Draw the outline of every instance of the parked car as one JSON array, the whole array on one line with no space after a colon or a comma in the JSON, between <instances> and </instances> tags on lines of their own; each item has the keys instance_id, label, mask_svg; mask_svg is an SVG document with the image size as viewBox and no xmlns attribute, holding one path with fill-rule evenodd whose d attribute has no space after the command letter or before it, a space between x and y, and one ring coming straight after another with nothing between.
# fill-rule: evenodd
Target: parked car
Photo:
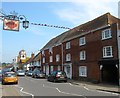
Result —
<instances>
[{"instance_id":1,"label":"parked car","mask_svg":"<svg viewBox=\"0 0 120 98\"><path fill-rule=\"evenodd\" d=\"M35 78L45 78L45 73L44 72L37 69L34 69L33 74L32 72L32 77Z\"/></svg>"},{"instance_id":2,"label":"parked car","mask_svg":"<svg viewBox=\"0 0 120 98\"><path fill-rule=\"evenodd\" d=\"M7 72L10 72L10 69L9 68L5 68L0 71L2 71L2 75L3 75Z\"/></svg>"},{"instance_id":3,"label":"parked car","mask_svg":"<svg viewBox=\"0 0 120 98\"><path fill-rule=\"evenodd\" d=\"M14 72L7 72L3 75L2 80L2 84L11 83L19 84L18 83L18 77L16 73Z\"/></svg>"},{"instance_id":4,"label":"parked car","mask_svg":"<svg viewBox=\"0 0 120 98\"><path fill-rule=\"evenodd\" d=\"M25 76L25 71L23 70L18 70L17 73L18 76Z\"/></svg>"},{"instance_id":5,"label":"parked car","mask_svg":"<svg viewBox=\"0 0 120 98\"><path fill-rule=\"evenodd\" d=\"M52 71L51 74L48 75L47 80L50 81L55 82L62 81L67 82L67 76L65 72L63 71Z\"/></svg>"},{"instance_id":6,"label":"parked car","mask_svg":"<svg viewBox=\"0 0 120 98\"><path fill-rule=\"evenodd\" d=\"M26 73L26 76L32 76L33 71L32 70L28 70Z\"/></svg>"}]
</instances>

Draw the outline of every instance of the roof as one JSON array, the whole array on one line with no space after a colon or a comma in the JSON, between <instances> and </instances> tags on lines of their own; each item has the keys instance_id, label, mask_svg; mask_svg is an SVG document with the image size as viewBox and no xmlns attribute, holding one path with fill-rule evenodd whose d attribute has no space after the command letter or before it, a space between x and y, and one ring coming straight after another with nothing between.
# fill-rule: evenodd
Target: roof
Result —
<instances>
[{"instance_id":1,"label":"roof","mask_svg":"<svg viewBox=\"0 0 120 98\"><path fill-rule=\"evenodd\" d=\"M89 32L96 29L101 27L106 26L109 24L117 23L118 21L118 19L110 14L111 13L107 13L103 15L96 18L95 19L88 22L80 25L70 30L67 35L63 41L64 42L65 42L78 37L81 36L87 32Z\"/></svg>"},{"instance_id":2,"label":"roof","mask_svg":"<svg viewBox=\"0 0 120 98\"><path fill-rule=\"evenodd\" d=\"M39 61L41 58L41 53L39 52L33 59L33 61Z\"/></svg>"},{"instance_id":3,"label":"roof","mask_svg":"<svg viewBox=\"0 0 120 98\"><path fill-rule=\"evenodd\" d=\"M52 39L41 49L41 51L47 49L52 48L50 47L56 46L62 43L63 39L66 37L67 33L68 32L65 32Z\"/></svg>"},{"instance_id":4,"label":"roof","mask_svg":"<svg viewBox=\"0 0 120 98\"><path fill-rule=\"evenodd\" d=\"M49 48L54 46L57 45L61 44L62 43L73 39L81 36L89 32L98 28L100 28L104 26L108 26L106 25L116 23L118 22L118 18L117 18L113 16L109 13L107 13L105 14L100 16L96 18L95 19L80 25L61 34L58 36L50 40L41 50L41 51L46 49L50 49Z\"/></svg>"}]
</instances>

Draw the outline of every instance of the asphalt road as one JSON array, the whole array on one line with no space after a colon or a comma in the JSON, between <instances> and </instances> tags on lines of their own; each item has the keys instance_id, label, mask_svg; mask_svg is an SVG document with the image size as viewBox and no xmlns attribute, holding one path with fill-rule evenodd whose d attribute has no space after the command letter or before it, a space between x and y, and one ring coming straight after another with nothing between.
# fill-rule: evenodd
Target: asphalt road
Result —
<instances>
[{"instance_id":1,"label":"asphalt road","mask_svg":"<svg viewBox=\"0 0 120 98\"><path fill-rule=\"evenodd\" d=\"M38 96L82 96L80 97L85 98L89 96L118 96L118 94L113 93L109 92L99 91L90 89L83 86L74 85L68 82L69 83L57 83L49 82L45 79L37 79L25 76L26 77L19 77L19 81L18 85L9 85L10 86L14 88L14 91L15 89L18 94L19 92L19 95L24 96L33 96L31 97ZM7 86L8 86L8 85L4 85Z\"/></svg>"}]
</instances>

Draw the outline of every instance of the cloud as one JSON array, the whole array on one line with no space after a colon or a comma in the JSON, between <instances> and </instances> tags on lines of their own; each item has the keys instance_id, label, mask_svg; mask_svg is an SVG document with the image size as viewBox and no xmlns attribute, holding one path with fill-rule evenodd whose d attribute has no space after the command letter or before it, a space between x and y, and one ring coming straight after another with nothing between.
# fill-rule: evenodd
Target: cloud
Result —
<instances>
[{"instance_id":1,"label":"cloud","mask_svg":"<svg viewBox=\"0 0 120 98\"><path fill-rule=\"evenodd\" d=\"M118 0L115 0L114 2L111 0L93 0L87 1L87 2L82 0L82 1L77 0L77 1L70 3L72 4L68 7L69 6L59 9L55 10L55 14L62 20L69 22L76 25L82 22L83 23L93 19L99 16L108 12L112 13L111 14L116 16L117 18L118 7L117 9L118 4Z\"/></svg>"}]
</instances>

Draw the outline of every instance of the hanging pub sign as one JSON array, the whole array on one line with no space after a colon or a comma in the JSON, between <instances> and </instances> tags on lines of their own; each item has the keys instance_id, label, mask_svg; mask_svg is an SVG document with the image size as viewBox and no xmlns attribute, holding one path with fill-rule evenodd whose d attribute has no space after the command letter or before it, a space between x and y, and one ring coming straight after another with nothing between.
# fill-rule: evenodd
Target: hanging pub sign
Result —
<instances>
[{"instance_id":1,"label":"hanging pub sign","mask_svg":"<svg viewBox=\"0 0 120 98\"><path fill-rule=\"evenodd\" d=\"M14 20L8 19L4 19L3 24L3 30L8 30L15 31L19 31L19 20Z\"/></svg>"}]
</instances>

